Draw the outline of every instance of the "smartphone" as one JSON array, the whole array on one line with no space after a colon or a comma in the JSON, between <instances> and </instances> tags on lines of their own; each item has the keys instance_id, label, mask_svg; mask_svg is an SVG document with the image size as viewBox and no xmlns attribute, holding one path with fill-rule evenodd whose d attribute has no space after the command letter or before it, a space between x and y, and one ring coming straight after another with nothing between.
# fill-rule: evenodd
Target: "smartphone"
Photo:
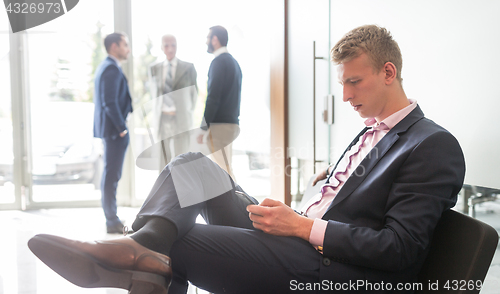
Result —
<instances>
[{"instance_id":1,"label":"smartphone","mask_svg":"<svg viewBox=\"0 0 500 294\"><path fill-rule=\"evenodd\" d=\"M244 192L240 191L235 191L236 195L241 199L248 205L252 205L256 204L249 195Z\"/></svg>"}]
</instances>

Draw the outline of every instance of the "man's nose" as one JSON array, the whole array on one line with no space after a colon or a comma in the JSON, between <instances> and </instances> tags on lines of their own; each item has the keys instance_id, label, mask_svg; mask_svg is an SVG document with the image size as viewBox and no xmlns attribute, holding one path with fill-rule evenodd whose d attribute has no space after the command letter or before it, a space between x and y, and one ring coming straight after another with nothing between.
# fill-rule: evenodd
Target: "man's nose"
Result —
<instances>
[{"instance_id":1,"label":"man's nose","mask_svg":"<svg viewBox=\"0 0 500 294\"><path fill-rule=\"evenodd\" d=\"M352 99L352 94L350 90L346 87L344 85L343 90L343 101L346 102L351 99Z\"/></svg>"}]
</instances>

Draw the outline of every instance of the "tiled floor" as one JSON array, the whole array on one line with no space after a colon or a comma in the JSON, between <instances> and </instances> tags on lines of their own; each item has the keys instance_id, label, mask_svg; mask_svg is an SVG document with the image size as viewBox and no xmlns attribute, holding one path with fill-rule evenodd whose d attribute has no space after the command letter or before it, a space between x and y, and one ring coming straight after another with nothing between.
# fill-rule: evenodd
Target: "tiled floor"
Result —
<instances>
[{"instance_id":1,"label":"tiled floor","mask_svg":"<svg viewBox=\"0 0 500 294\"><path fill-rule=\"evenodd\" d=\"M70 293L119 294L127 293L127 290L115 289L86 289L80 288L68 282L52 271L32 254L27 245L28 240L33 236L40 233L53 234L80 240L99 240L116 238L121 236L105 234L104 217L101 208L80 208L78 209L58 209L27 211L0 211L0 223L2 227L2 241L0 241L0 251L2 255L0 259L0 294L49 294ZM119 215L126 224L131 225L139 208L119 208ZM206 294L207 292L190 287L188 294Z\"/></svg>"},{"instance_id":2,"label":"tiled floor","mask_svg":"<svg viewBox=\"0 0 500 294\"><path fill-rule=\"evenodd\" d=\"M3 240L10 240L0 242L0 251L3 256L0 265L0 293L10 294L59 293L127 293L127 291L111 289L82 289L71 284L50 270L33 255L27 246L27 241L36 234L41 233L54 234L81 240L107 239L116 237L116 235L106 235L104 217L100 208L83 208L81 209L63 209L41 210L23 212L17 211L0 211L0 219L3 229ZM136 209L125 208L120 210L120 214L128 222L133 219Z\"/></svg>"},{"instance_id":3,"label":"tiled floor","mask_svg":"<svg viewBox=\"0 0 500 294\"><path fill-rule=\"evenodd\" d=\"M81 240L91 240L116 238L118 235L106 235L104 225L104 219L101 208L81 208L79 209L59 209L28 211L24 212L18 211L0 211L0 222L2 230L2 238L0 242L0 294L28 294L87 293L104 293L111 294L128 293L124 290L114 289L83 289L73 285L60 277L38 260L27 247L27 241L34 235L40 233L54 234ZM485 203L477 208L477 218L490 224L500 232L500 202L498 203ZM500 283L500 256L498 250L486 279L482 293L487 294L499 293ZM130 225L134 219L138 208L119 208L119 215ZM190 293L195 293L194 289L190 289Z\"/></svg>"}]
</instances>

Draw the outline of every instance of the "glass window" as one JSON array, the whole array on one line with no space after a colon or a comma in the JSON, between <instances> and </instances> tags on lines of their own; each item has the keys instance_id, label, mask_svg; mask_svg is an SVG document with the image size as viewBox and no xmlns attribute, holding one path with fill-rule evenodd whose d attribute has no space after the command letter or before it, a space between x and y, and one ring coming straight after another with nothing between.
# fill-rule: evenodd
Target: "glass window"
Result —
<instances>
[{"instance_id":1,"label":"glass window","mask_svg":"<svg viewBox=\"0 0 500 294\"><path fill-rule=\"evenodd\" d=\"M228 31L229 37L228 50L239 63L243 74L240 120L240 134L233 144L233 167L237 182L252 196L260 197L270 196L270 176L269 161L270 139L269 73L270 65L270 31L266 20L270 19L269 12L265 9L266 1L231 1L227 0L205 1L164 1L145 0L132 2L134 65L135 76L134 78L135 96L140 105L152 106L147 104L151 99L147 69L154 62L164 61L166 58L161 49L161 37L165 34L173 34L177 40L177 57L182 60L193 63L197 72L198 98L193 114L193 128L197 128L202 122L207 92L207 73L214 55L207 53L206 39L210 26L223 25ZM152 116L147 115L145 121L143 113L135 112L134 116L136 124L135 157L152 144L147 129L151 122ZM159 171L148 171L136 167L136 197L141 198L146 197ZM193 134L190 141L190 150L194 151L204 148L196 143L196 138Z\"/></svg>"},{"instance_id":2,"label":"glass window","mask_svg":"<svg viewBox=\"0 0 500 294\"><path fill-rule=\"evenodd\" d=\"M31 129L31 168L33 180L33 198L34 202L57 201L70 201L100 199L100 179L102 171L102 144L100 139L93 138L93 76L97 66L106 56L102 40L105 35L113 32L113 10L112 1L102 1L92 0L79 2L77 6L65 15L47 23L28 30L29 74L29 90ZM74 185L79 185L76 190Z\"/></svg>"}]
</instances>

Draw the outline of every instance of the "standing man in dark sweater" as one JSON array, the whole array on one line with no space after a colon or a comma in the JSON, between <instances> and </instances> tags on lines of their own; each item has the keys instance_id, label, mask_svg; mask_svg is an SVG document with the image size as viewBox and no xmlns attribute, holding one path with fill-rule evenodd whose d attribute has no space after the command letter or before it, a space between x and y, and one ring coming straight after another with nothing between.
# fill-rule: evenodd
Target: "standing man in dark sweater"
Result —
<instances>
[{"instance_id":1,"label":"standing man in dark sweater","mask_svg":"<svg viewBox=\"0 0 500 294\"><path fill-rule=\"evenodd\" d=\"M207 51L215 56L210 66L208 74L208 84L206 104L204 115L204 119L206 126L202 125L202 130L206 131L198 136L198 143L202 144L206 135L206 142L212 153L211 156L213 160L234 178L234 176L231 165L232 159L232 143L239 133L239 121L241 94L242 74L239 64L227 50L228 34L226 29L221 26L215 26L210 28L207 38Z\"/></svg>"}]
</instances>

